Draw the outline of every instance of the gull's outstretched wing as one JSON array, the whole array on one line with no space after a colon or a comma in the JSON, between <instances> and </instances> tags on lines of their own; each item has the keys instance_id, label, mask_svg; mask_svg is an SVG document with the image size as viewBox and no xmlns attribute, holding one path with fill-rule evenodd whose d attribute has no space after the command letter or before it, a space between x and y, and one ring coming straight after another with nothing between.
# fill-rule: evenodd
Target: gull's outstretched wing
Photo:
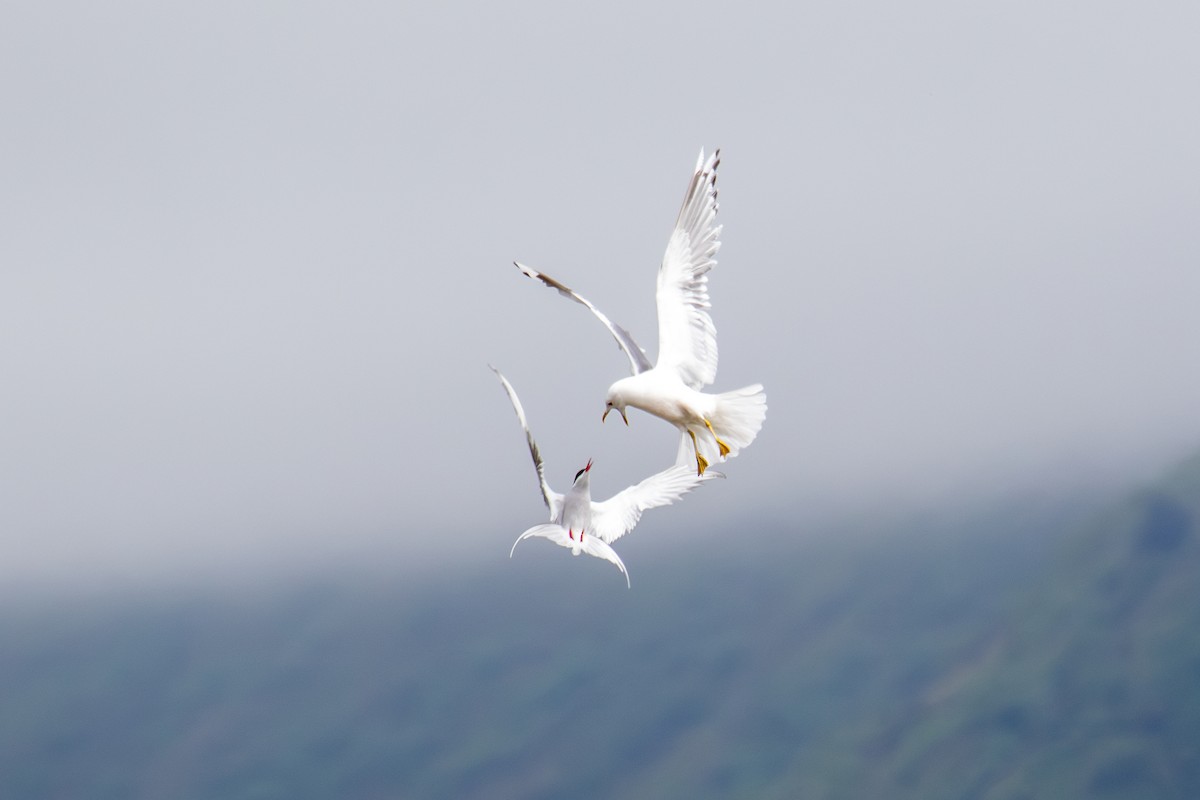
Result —
<instances>
[{"instance_id":1,"label":"gull's outstretched wing","mask_svg":"<svg viewBox=\"0 0 1200 800\"><path fill-rule=\"evenodd\" d=\"M715 328L708 312L710 306L706 275L716 264L715 255L720 247L719 236L721 226L715 224L717 208L716 170L719 163L719 149L706 160L702 151L672 233L658 274L656 299L659 328L659 347L656 367L675 369L685 384L697 390L715 379L718 357Z\"/></svg>"},{"instance_id":2,"label":"gull's outstretched wing","mask_svg":"<svg viewBox=\"0 0 1200 800\"><path fill-rule=\"evenodd\" d=\"M572 549L578 546L584 552L614 564L627 579L627 587L631 586L627 570L617 553L597 536L589 534L571 534L559 524L542 524L530 528L519 536L510 551L510 559L521 541L534 536L546 538L558 545Z\"/></svg>"},{"instance_id":3,"label":"gull's outstretched wing","mask_svg":"<svg viewBox=\"0 0 1200 800\"><path fill-rule=\"evenodd\" d=\"M515 390L502 373L494 367L489 365L498 378L509 397L521 425L525 433L532 459L537 473L540 489L545 503L550 513L550 520L558 519L562 509L563 501L563 495L553 491L546 481L544 465L536 442L527 423L525 413Z\"/></svg>"},{"instance_id":4,"label":"gull's outstretched wing","mask_svg":"<svg viewBox=\"0 0 1200 800\"><path fill-rule=\"evenodd\" d=\"M590 302L557 280L518 262L513 263L527 276L539 280L547 286L556 290L563 296L585 306L605 325L629 359L632 373L635 375L653 368L644 351L626 330L613 322Z\"/></svg>"},{"instance_id":5,"label":"gull's outstretched wing","mask_svg":"<svg viewBox=\"0 0 1200 800\"><path fill-rule=\"evenodd\" d=\"M671 504L700 484L708 480L726 477L721 473L710 469L701 476L697 475L693 465L677 465L649 477L636 485L629 487L603 502L592 502L592 533L610 544L634 528L645 510Z\"/></svg>"}]
</instances>

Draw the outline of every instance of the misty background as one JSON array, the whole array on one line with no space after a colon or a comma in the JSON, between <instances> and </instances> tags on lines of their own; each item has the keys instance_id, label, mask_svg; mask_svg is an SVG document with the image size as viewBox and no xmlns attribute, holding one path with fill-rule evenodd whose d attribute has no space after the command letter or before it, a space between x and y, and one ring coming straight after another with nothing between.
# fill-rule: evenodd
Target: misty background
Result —
<instances>
[{"instance_id":1,"label":"misty background","mask_svg":"<svg viewBox=\"0 0 1200 800\"><path fill-rule=\"evenodd\" d=\"M646 518L640 537L673 530L679 546L700 522L787 519L874 502L930 503L958 494L1146 477L1200 441L1195 312L1200 291L1200 109L1194 101L1200 12L1190 3L836 5L607 3L600 7L218 2L197 4L9 4L0 15L0 376L0 577L10 589L179 580L186 575L263 575L364 557L398 566L483 557L505 570L512 538L544 514L517 423L487 364L503 369L520 393L558 489L591 456L601 498L659 469L674 456L674 429L635 411L629 428L600 424L604 390L627 366L606 332L583 310L519 275L517 258L576 287L655 353L654 274L699 148L720 147L722 250L709 282L722 357L714 391L763 382L771 409L757 442L726 468L730 480Z\"/></svg>"},{"instance_id":2,"label":"misty background","mask_svg":"<svg viewBox=\"0 0 1200 800\"><path fill-rule=\"evenodd\" d=\"M281 2L141 3L9 3L0 10L0 795L25 798L755 798L1194 798L1200 795L1200 370L1196 370L1200 248L1199 10L1193 3L605 4L601 6ZM655 273L699 150L721 147L719 266L708 276L722 360L713 392L764 383L770 410L757 440L677 506L651 511L619 545L633 588L610 565L535 541L506 557L514 538L545 515L521 430L489 363L513 381L558 490L592 457L593 492L602 499L673 461L678 434L642 412L601 426L604 391L628 363L592 315L517 273L515 258L576 287L656 355Z\"/></svg>"}]
</instances>

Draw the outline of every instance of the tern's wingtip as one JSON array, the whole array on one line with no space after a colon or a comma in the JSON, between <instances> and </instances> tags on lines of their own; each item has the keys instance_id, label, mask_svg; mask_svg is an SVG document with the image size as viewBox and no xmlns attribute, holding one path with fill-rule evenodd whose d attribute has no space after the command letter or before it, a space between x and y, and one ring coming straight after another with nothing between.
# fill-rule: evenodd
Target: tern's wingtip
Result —
<instances>
[{"instance_id":1,"label":"tern's wingtip","mask_svg":"<svg viewBox=\"0 0 1200 800\"><path fill-rule=\"evenodd\" d=\"M512 558L515 551L516 546L523 540L524 536L520 536L515 542L510 550L510 559Z\"/></svg>"}]
</instances>

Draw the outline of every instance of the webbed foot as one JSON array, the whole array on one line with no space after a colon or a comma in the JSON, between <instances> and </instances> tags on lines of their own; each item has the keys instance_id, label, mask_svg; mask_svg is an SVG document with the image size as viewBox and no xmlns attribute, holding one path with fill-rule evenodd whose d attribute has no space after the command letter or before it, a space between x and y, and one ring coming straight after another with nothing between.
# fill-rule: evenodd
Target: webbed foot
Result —
<instances>
[{"instance_id":1,"label":"webbed foot","mask_svg":"<svg viewBox=\"0 0 1200 800\"><path fill-rule=\"evenodd\" d=\"M718 446L720 455L722 458L728 455L731 451L727 444L722 441L716 434L710 422L707 418L704 418L704 424L712 434Z\"/></svg>"},{"instance_id":2,"label":"webbed foot","mask_svg":"<svg viewBox=\"0 0 1200 800\"><path fill-rule=\"evenodd\" d=\"M707 468L708 466L708 461L700 454L698 444L696 438L695 433L688 429L688 433L692 440L697 464L698 476L702 476Z\"/></svg>"}]
</instances>

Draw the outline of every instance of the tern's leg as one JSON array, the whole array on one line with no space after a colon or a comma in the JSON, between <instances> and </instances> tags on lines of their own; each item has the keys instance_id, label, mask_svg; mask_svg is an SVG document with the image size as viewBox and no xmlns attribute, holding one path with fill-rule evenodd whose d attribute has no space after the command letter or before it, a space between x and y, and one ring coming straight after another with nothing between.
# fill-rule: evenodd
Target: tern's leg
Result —
<instances>
[{"instance_id":1,"label":"tern's leg","mask_svg":"<svg viewBox=\"0 0 1200 800\"><path fill-rule=\"evenodd\" d=\"M718 445L720 454L723 457L727 456L730 452L730 448L717 436L710 422L707 418L704 418L704 424L713 435L715 440Z\"/></svg>"},{"instance_id":2,"label":"tern's leg","mask_svg":"<svg viewBox=\"0 0 1200 800\"><path fill-rule=\"evenodd\" d=\"M697 475L703 475L708 465L707 460L700 454L698 444L696 438L695 433L689 429L686 429L692 440L694 448L698 471Z\"/></svg>"}]
</instances>

